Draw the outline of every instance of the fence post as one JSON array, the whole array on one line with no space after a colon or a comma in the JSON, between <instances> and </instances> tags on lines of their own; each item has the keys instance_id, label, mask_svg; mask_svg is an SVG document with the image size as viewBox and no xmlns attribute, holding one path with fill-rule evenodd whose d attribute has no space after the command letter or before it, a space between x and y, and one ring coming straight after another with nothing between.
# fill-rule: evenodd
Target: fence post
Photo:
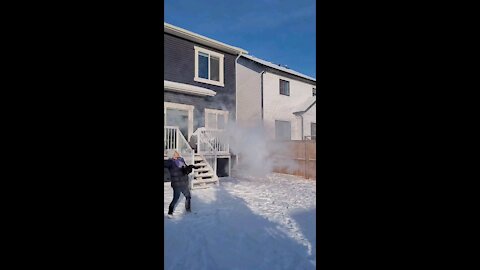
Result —
<instances>
[{"instance_id":1,"label":"fence post","mask_svg":"<svg viewBox=\"0 0 480 270\"><path fill-rule=\"evenodd\" d=\"M304 169L305 167L305 179L309 179L307 177L307 140L304 140L304 148L305 158L304 160L305 164Z\"/></svg>"}]
</instances>

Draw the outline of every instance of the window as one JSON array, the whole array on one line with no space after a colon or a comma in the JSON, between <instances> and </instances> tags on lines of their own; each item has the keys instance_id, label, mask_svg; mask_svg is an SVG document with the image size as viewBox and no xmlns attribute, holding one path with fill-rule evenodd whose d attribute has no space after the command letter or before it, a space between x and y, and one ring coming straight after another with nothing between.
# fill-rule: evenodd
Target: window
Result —
<instances>
[{"instance_id":1,"label":"window","mask_svg":"<svg viewBox=\"0 0 480 270\"><path fill-rule=\"evenodd\" d=\"M316 136L316 123L311 123L311 134L312 138L315 138Z\"/></svg>"},{"instance_id":2,"label":"window","mask_svg":"<svg viewBox=\"0 0 480 270\"><path fill-rule=\"evenodd\" d=\"M216 52L212 51L196 46L194 46L195 54L195 75L194 80L200 82L211 84L224 87L224 55Z\"/></svg>"},{"instance_id":3,"label":"window","mask_svg":"<svg viewBox=\"0 0 480 270\"><path fill-rule=\"evenodd\" d=\"M316 88L313 88L312 92L312 96L316 96Z\"/></svg>"},{"instance_id":4,"label":"window","mask_svg":"<svg viewBox=\"0 0 480 270\"><path fill-rule=\"evenodd\" d=\"M289 96L290 95L289 86L289 81L287 81L280 79L280 94L283 95Z\"/></svg>"},{"instance_id":5,"label":"window","mask_svg":"<svg viewBox=\"0 0 480 270\"><path fill-rule=\"evenodd\" d=\"M275 138L278 140L291 140L291 123L288 121L284 121L276 120L275 123Z\"/></svg>"},{"instance_id":6,"label":"window","mask_svg":"<svg viewBox=\"0 0 480 270\"><path fill-rule=\"evenodd\" d=\"M228 111L217 110L211 109L205 109L205 127L209 129L218 129L222 130L225 129L226 125L228 121Z\"/></svg>"}]
</instances>

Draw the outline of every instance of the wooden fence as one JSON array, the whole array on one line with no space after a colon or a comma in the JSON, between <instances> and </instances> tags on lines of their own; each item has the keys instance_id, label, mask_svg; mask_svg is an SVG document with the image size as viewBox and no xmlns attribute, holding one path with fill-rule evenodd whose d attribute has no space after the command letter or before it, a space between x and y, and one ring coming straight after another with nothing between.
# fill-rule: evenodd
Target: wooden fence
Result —
<instances>
[{"instance_id":1,"label":"wooden fence","mask_svg":"<svg viewBox=\"0 0 480 270\"><path fill-rule=\"evenodd\" d=\"M296 141L277 141L269 142L268 147L273 153L274 166L273 171L280 173L290 174L303 177L307 179L316 179L316 140L298 140Z\"/></svg>"}]
</instances>

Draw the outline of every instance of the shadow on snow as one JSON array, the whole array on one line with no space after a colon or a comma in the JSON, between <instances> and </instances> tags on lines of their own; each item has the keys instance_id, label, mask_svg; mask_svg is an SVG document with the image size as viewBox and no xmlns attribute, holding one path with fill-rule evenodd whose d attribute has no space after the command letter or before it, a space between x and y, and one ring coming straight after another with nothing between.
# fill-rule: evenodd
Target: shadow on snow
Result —
<instances>
[{"instance_id":1,"label":"shadow on snow","mask_svg":"<svg viewBox=\"0 0 480 270\"><path fill-rule=\"evenodd\" d=\"M164 247L165 269L206 269L210 270L223 269L256 269L260 270L283 269L316 269L311 261L312 257L308 255L307 248L289 237L279 229L279 225L268 220L252 212L248 207L243 199L233 196L221 186L213 187L211 192L215 192L216 199L208 203L200 198L202 191L193 190L192 194L192 213L181 215L177 219L165 220ZM184 198L182 198L175 208L175 212L184 212ZM300 226L309 226L304 221L303 214L297 214ZM315 235L308 236L311 243L315 243ZM312 215L305 212L305 216Z\"/></svg>"}]
</instances>

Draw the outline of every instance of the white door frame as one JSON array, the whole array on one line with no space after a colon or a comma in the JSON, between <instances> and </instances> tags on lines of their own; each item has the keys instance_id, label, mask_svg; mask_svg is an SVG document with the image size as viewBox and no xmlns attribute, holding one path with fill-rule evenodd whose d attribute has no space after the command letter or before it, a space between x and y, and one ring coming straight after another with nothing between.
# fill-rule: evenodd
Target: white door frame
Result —
<instances>
[{"instance_id":1,"label":"white door frame","mask_svg":"<svg viewBox=\"0 0 480 270\"><path fill-rule=\"evenodd\" d=\"M176 109L188 111L188 134L186 140L188 141L191 136L193 132L193 113L194 107L193 105L189 105L176 103L168 102L164 102L164 114L166 118L166 113L167 109ZM164 119L165 124L166 123L166 119Z\"/></svg>"}]
</instances>

